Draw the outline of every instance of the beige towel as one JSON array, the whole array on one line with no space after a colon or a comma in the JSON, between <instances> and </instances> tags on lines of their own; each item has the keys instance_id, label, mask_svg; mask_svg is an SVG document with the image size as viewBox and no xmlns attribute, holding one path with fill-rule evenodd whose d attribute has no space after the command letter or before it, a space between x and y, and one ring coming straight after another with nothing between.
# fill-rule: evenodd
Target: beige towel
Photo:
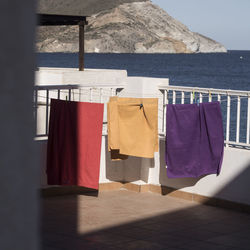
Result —
<instances>
[{"instance_id":1,"label":"beige towel","mask_svg":"<svg viewBox=\"0 0 250 250\"><path fill-rule=\"evenodd\" d=\"M149 158L154 158L154 152L158 152L158 98L125 98L111 97L108 106L108 148L111 153L111 159L126 159L128 155L133 156Z\"/></svg>"}]
</instances>

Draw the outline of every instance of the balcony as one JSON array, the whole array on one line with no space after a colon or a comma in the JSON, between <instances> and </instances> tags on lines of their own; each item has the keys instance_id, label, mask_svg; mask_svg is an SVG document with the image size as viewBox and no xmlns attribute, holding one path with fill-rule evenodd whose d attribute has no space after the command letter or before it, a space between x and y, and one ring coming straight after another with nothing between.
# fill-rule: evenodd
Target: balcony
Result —
<instances>
[{"instance_id":1,"label":"balcony","mask_svg":"<svg viewBox=\"0 0 250 250\"><path fill-rule=\"evenodd\" d=\"M37 74L37 82L34 93L34 112L37 125L37 132L36 139L41 149L43 174L41 184L44 189L50 189L46 182L45 165L46 138L48 133L48 127L50 103L50 98L56 98L67 100L107 103L110 96L149 97L159 97L159 108L158 127L160 146L159 153L156 153L154 159L145 159L133 157L123 162L111 162L107 147L107 122L106 105L104 115L100 175L100 190L110 190L124 188L137 191L149 191L158 193L167 192L178 196L187 195L192 200L214 199L238 203L246 205L250 205L250 198L245 188L250 177L248 173L250 158L249 130L250 120L250 92L217 89L194 88L178 86L170 86L167 79L132 77L127 77L126 71L113 70L92 70L81 72L71 69L63 70L42 68ZM199 98L199 102L209 102L216 100L221 102L225 135L225 152L221 176L210 175L200 179L191 178L175 179L168 179L166 175L166 168L164 158L166 103L193 103ZM246 173L240 181L230 182L242 173ZM51 83L44 86L44 82Z\"/></svg>"},{"instance_id":2,"label":"balcony","mask_svg":"<svg viewBox=\"0 0 250 250\"><path fill-rule=\"evenodd\" d=\"M36 142L40 148L42 173L41 180L41 185L43 196L43 226L44 230L43 237L44 248L49 250L51 245L57 249L64 246L66 250L69 244L73 244L76 249L98 249L103 246L107 249L113 249L117 247L123 249L166 249L180 249L187 244L191 247L212 249L218 246L222 249L228 249L241 246L239 242L239 235L246 235L246 228L250 226L249 216L235 212L206 206L210 205L218 207L228 208L239 211L249 212L250 199L248 189L250 174L250 151L249 136L250 114L250 92L217 89L194 88L179 86L170 86L168 79L132 77L127 77L126 72L117 70L92 70L81 72L71 69L64 70L42 68L37 73L37 83L34 90L34 115L37 125ZM45 169L46 157L46 147L51 98L88 102L107 103L110 96L117 96L125 97L154 97L159 98L158 129L160 148L159 153L155 153L154 159L148 159L132 157L125 161L119 162L112 162L107 148L107 121L106 104L104 114L99 186L99 193L81 188L51 186L47 185ZM200 178L169 179L166 174L166 169L164 157L165 143L165 125L166 103L199 103L203 102L220 101L223 117L225 144L225 150L222 171L219 176L211 175ZM241 241L248 241L247 237L242 237ZM234 237L231 241L227 237ZM183 240L177 240L180 236ZM61 234L65 236L60 239Z\"/></svg>"}]
</instances>

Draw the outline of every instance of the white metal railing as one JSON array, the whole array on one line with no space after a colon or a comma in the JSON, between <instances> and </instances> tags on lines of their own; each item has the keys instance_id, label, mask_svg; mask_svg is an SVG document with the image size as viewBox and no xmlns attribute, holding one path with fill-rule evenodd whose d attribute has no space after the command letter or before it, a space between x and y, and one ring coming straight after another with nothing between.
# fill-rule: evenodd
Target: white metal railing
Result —
<instances>
[{"instance_id":1,"label":"white metal railing","mask_svg":"<svg viewBox=\"0 0 250 250\"><path fill-rule=\"evenodd\" d=\"M56 99L76 101L89 102L107 103L110 96L114 96L125 87L123 86L99 85L95 84L94 86L78 85L40 85L34 87L34 117L36 125L36 138L46 138L48 134L49 124L50 101L52 98ZM107 134L107 123L104 117L103 135ZM106 114L103 115L106 117Z\"/></svg>"},{"instance_id":2,"label":"white metal railing","mask_svg":"<svg viewBox=\"0 0 250 250\"><path fill-rule=\"evenodd\" d=\"M164 137L166 134L166 105L169 103L175 104L176 103L182 103L180 104L197 102L201 103L204 102L219 101L221 105L225 135L225 146L237 146L245 148L250 150L250 91L228 90L222 89L202 88L198 88L178 86L159 86L159 90L163 93L163 110L162 129L161 133Z\"/></svg>"},{"instance_id":3,"label":"white metal railing","mask_svg":"<svg viewBox=\"0 0 250 250\"><path fill-rule=\"evenodd\" d=\"M159 124L159 132L160 136L166 136L166 105L169 103L180 103L182 104L186 103L203 102L220 101L222 110L225 141L225 146L236 146L250 149L250 91L244 91L204 88L197 88L178 86L158 86L163 95L155 96L159 98L159 120L161 124ZM49 120L50 102L51 98L66 100L89 102L107 103L110 96L114 96L124 88L124 84L120 86L102 85L95 84L94 86L70 85L46 85L35 86L34 91L34 115L37 126L37 130L36 137L46 137L48 134ZM107 134L107 122L104 118L103 135ZM105 113L103 117L107 117Z\"/></svg>"}]
</instances>

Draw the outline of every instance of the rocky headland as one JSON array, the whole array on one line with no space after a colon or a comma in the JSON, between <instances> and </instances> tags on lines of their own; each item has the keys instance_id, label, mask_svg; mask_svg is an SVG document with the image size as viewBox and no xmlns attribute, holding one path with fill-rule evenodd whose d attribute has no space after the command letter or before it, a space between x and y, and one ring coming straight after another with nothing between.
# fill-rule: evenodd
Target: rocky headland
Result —
<instances>
[{"instance_id":1,"label":"rocky headland","mask_svg":"<svg viewBox=\"0 0 250 250\"><path fill-rule=\"evenodd\" d=\"M198 33L192 32L183 24L169 15L162 9L150 1L144 0L139 1L127 0L121 0L117 1L109 1L110 4L105 7L93 9L89 8L90 17L87 18L89 24L85 28L85 52L108 53L204 53L227 52L226 48L219 43ZM62 26L60 27L39 27L37 34L37 50L40 52L78 52L78 26ZM51 9L48 3L40 4L39 9L39 13L49 13L46 9ZM87 15L83 12L89 7L82 6L78 0L78 12L73 14ZM60 8L67 8L62 4L58 4L60 13ZM62 14L70 14L64 12Z\"/></svg>"}]
</instances>

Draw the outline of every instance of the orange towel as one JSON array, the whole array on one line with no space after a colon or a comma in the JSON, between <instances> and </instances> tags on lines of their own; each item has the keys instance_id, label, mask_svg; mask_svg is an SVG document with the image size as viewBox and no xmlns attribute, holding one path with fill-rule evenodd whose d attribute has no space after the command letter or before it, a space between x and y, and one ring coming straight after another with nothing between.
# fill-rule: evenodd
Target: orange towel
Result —
<instances>
[{"instance_id":1,"label":"orange towel","mask_svg":"<svg viewBox=\"0 0 250 250\"><path fill-rule=\"evenodd\" d=\"M125 98L111 97L108 106L108 148L111 153L111 159L126 159L128 155L133 156L149 158L154 158L154 152L158 152L158 98Z\"/></svg>"}]
</instances>

